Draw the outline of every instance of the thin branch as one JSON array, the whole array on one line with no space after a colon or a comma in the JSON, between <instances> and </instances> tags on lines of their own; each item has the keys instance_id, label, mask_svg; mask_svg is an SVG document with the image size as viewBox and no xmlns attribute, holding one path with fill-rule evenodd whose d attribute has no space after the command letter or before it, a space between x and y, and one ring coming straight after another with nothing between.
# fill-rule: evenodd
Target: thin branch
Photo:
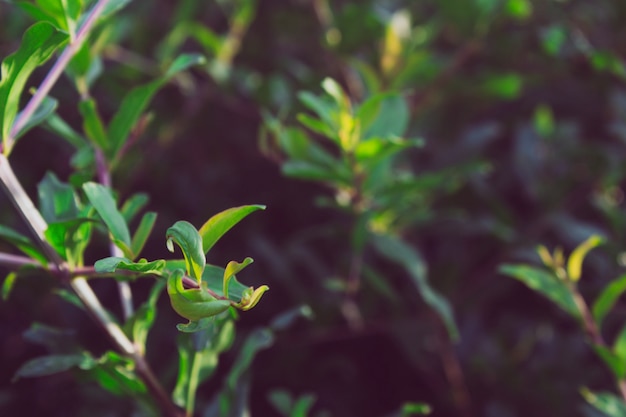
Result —
<instances>
[{"instance_id":1,"label":"thin branch","mask_svg":"<svg viewBox=\"0 0 626 417\"><path fill-rule=\"evenodd\" d=\"M126 336L117 323L112 320L87 282L84 277L76 277L71 280L71 285L89 313L99 325L103 328L118 350L133 359L136 365L138 375L146 384L157 403L166 415L172 417L179 417L184 414L173 404L150 370L147 364L132 341ZM26 193L15 175L5 155L0 154L0 179L13 203L26 221L53 264L57 273L63 277L69 276L67 265L47 242L44 233L48 226L47 224Z\"/></svg>"},{"instance_id":2,"label":"thin branch","mask_svg":"<svg viewBox=\"0 0 626 417\"><path fill-rule=\"evenodd\" d=\"M77 32L75 37L64 50L46 76L22 112L18 115L7 139L5 153L8 156L15 142L15 137L24 127L41 104L69 63L72 58L80 48L103 11L109 0L99 0L94 7L84 23Z\"/></svg>"},{"instance_id":3,"label":"thin branch","mask_svg":"<svg viewBox=\"0 0 626 417\"><path fill-rule=\"evenodd\" d=\"M134 306L133 308L132 292L128 282L118 282L117 284L124 320L128 320L133 314ZM106 187L110 188L112 184L111 176L105 156L101 149L96 149L95 151L96 169L99 182ZM122 251L110 240L109 245L110 255L114 257L122 257L123 255Z\"/></svg>"},{"instance_id":4,"label":"thin branch","mask_svg":"<svg viewBox=\"0 0 626 417\"><path fill-rule=\"evenodd\" d=\"M594 345L606 348L610 348L606 343L591 313L587 304L576 286L570 283L569 288L580 313L581 313L582 325L585 332ZM626 402L626 379L621 378L617 378L616 383L621 396Z\"/></svg>"},{"instance_id":5,"label":"thin branch","mask_svg":"<svg viewBox=\"0 0 626 417\"><path fill-rule=\"evenodd\" d=\"M16 269L25 266L29 266L42 268L42 264L36 260L28 257L6 253L0 252L0 265L4 266L11 269Z\"/></svg>"}]
</instances>

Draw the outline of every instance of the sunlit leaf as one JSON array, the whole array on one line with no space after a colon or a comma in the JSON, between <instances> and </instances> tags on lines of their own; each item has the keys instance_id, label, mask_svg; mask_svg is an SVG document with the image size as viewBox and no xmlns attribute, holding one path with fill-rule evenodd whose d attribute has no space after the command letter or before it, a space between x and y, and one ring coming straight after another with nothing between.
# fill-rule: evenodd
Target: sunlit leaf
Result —
<instances>
[{"instance_id":1,"label":"sunlit leaf","mask_svg":"<svg viewBox=\"0 0 626 417\"><path fill-rule=\"evenodd\" d=\"M582 264L585 257L590 250L603 243L603 239L599 236L595 235L590 237L584 242L579 245L572 253L568 259L567 268L568 276L571 280L575 282L579 280L581 275L582 268Z\"/></svg>"},{"instance_id":2,"label":"sunlit leaf","mask_svg":"<svg viewBox=\"0 0 626 417\"><path fill-rule=\"evenodd\" d=\"M246 257L242 263L239 263L235 261L230 261L227 265L224 271L223 282L223 295L228 298L228 289L229 281L238 273L254 261L252 258Z\"/></svg>"},{"instance_id":3,"label":"sunlit leaf","mask_svg":"<svg viewBox=\"0 0 626 417\"><path fill-rule=\"evenodd\" d=\"M511 276L521 281L529 287L547 297L568 313L576 318L580 318L580 312L575 302L571 292L564 283L551 273L544 270L523 264L517 265L506 264L499 267L499 271L504 274Z\"/></svg>"},{"instance_id":4,"label":"sunlit leaf","mask_svg":"<svg viewBox=\"0 0 626 417\"><path fill-rule=\"evenodd\" d=\"M83 184L83 190L92 205L96 210L106 225L113 238L118 240L129 246L131 242L130 235L127 224L118 209L110 189L100 184L90 182Z\"/></svg>"},{"instance_id":5,"label":"sunlit leaf","mask_svg":"<svg viewBox=\"0 0 626 417\"><path fill-rule=\"evenodd\" d=\"M3 60L0 73L0 132L3 142L7 147L7 141L10 135L10 131L18 112L20 101L24 87L31 73L39 66L46 62L58 47L62 45L67 38L66 34L59 31L48 22L38 22L33 25L25 32L18 50Z\"/></svg>"},{"instance_id":6,"label":"sunlit leaf","mask_svg":"<svg viewBox=\"0 0 626 417\"><path fill-rule=\"evenodd\" d=\"M202 249L206 254L220 238L234 226L251 213L258 210L263 210L267 207L263 205L246 205L244 206L236 207L225 210L213 216L200 228L199 233L202 239Z\"/></svg>"}]
</instances>

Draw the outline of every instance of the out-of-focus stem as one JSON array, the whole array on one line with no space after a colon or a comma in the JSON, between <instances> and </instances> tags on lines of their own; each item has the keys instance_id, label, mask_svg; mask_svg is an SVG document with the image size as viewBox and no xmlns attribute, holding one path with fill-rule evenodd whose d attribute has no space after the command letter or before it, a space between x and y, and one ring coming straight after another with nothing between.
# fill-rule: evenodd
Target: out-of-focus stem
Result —
<instances>
[{"instance_id":1,"label":"out-of-focus stem","mask_svg":"<svg viewBox=\"0 0 626 417\"><path fill-rule=\"evenodd\" d=\"M77 32L75 36L61 54L42 82L37 90L24 109L18 116L15 121L6 142L6 148L2 150L5 155L9 154L15 142L16 136L24 127L41 104L69 63L72 58L78 51L84 42L94 25L96 21L100 16L109 0L99 0L93 8L83 24Z\"/></svg>"},{"instance_id":2,"label":"out-of-focus stem","mask_svg":"<svg viewBox=\"0 0 626 417\"><path fill-rule=\"evenodd\" d=\"M129 283L121 281L117 283L121 306L122 306L122 313L125 320L128 320L133 314L133 309L132 293ZM101 184L107 187L111 187L112 183L110 171L107 165L106 159L101 149L96 149L95 155L97 175ZM111 256L116 257L122 257L123 255L122 251L110 240L109 247Z\"/></svg>"},{"instance_id":3,"label":"out-of-focus stem","mask_svg":"<svg viewBox=\"0 0 626 417\"><path fill-rule=\"evenodd\" d=\"M581 315L582 325L585 332L593 344L597 346L608 348L608 347L591 313L587 304L575 285L570 284L569 287L571 293ZM626 401L626 379L617 379L616 383L621 396Z\"/></svg>"}]
</instances>

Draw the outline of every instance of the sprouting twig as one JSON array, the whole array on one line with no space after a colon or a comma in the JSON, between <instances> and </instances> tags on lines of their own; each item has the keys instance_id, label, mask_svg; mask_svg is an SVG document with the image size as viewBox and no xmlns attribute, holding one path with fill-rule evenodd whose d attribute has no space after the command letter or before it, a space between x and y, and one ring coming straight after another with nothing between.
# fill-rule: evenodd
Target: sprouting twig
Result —
<instances>
[{"instance_id":1,"label":"sprouting twig","mask_svg":"<svg viewBox=\"0 0 626 417\"><path fill-rule=\"evenodd\" d=\"M24 109L18 116L15 121L6 142L6 149L3 150L6 156L9 154L15 142L16 136L24 127L41 104L69 63L72 58L78 51L87 37L97 20L101 15L105 7L109 0L99 0L93 8L83 24L77 32L75 37L70 42L61 54L40 85Z\"/></svg>"}]
</instances>

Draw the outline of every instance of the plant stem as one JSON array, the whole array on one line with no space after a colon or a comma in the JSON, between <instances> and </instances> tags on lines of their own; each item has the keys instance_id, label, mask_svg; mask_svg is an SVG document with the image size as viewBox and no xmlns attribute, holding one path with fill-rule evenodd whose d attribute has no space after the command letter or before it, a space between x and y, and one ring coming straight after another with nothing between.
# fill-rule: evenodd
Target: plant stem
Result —
<instances>
[{"instance_id":1,"label":"plant stem","mask_svg":"<svg viewBox=\"0 0 626 417\"><path fill-rule=\"evenodd\" d=\"M27 104L23 111L19 114L14 123L6 142L6 149L3 150L5 155L9 154L15 142L15 138L27 123L50 91L73 57L80 48L90 32L98 18L102 13L109 0L99 0L93 8L83 24L77 32L75 36L61 54L40 85L36 92Z\"/></svg>"},{"instance_id":2,"label":"plant stem","mask_svg":"<svg viewBox=\"0 0 626 417\"><path fill-rule=\"evenodd\" d=\"M128 282L118 282L117 284L124 320L128 320L133 314L134 307L133 309L132 291ZM99 182L106 187L111 188L112 184L111 177L104 154L100 148L95 150L96 169ZM111 256L116 257L122 257L123 255L122 251L111 241L109 243L109 248Z\"/></svg>"},{"instance_id":3,"label":"plant stem","mask_svg":"<svg viewBox=\"0 0 626 417\"><path fill-rule=\"evenodd\" d=\"M583 329L594 345L607 348L608 347L602 336L600 331L591 313L587 304L576 286L572 283L570 283L569 288L575 302L581 314L582 323ZM616 382L619 392L625 402L626 400L626 380L617 378Z\"/></svg>"},{"instance_id":4,"label":"plant stem","mask_svg":"<svg viewBox=\"0 0 626 417\"><path fill-rule=\"evenodd\" d=\"M157 381L146 362L130 339L126 336L117 323L112 320L87 282L84 277L75 277L71 282L71 286L83 303L88 312L103 329L118 349L123 353L131 358L135 363L138 375L146 384L158 405L166 416L173 417L181 417L182 413L169 399L167 394ZM37 238L39 243L49 257L50 261L54 264L58 274L63 277L70 276L66 264L46 241L44 233L48 226L47 224L26 193L15 175L5 155L0 154L0 179L10 198ZM15 258L5 257L9 261L15 261Z\"/></svg>"}]
</instances>

